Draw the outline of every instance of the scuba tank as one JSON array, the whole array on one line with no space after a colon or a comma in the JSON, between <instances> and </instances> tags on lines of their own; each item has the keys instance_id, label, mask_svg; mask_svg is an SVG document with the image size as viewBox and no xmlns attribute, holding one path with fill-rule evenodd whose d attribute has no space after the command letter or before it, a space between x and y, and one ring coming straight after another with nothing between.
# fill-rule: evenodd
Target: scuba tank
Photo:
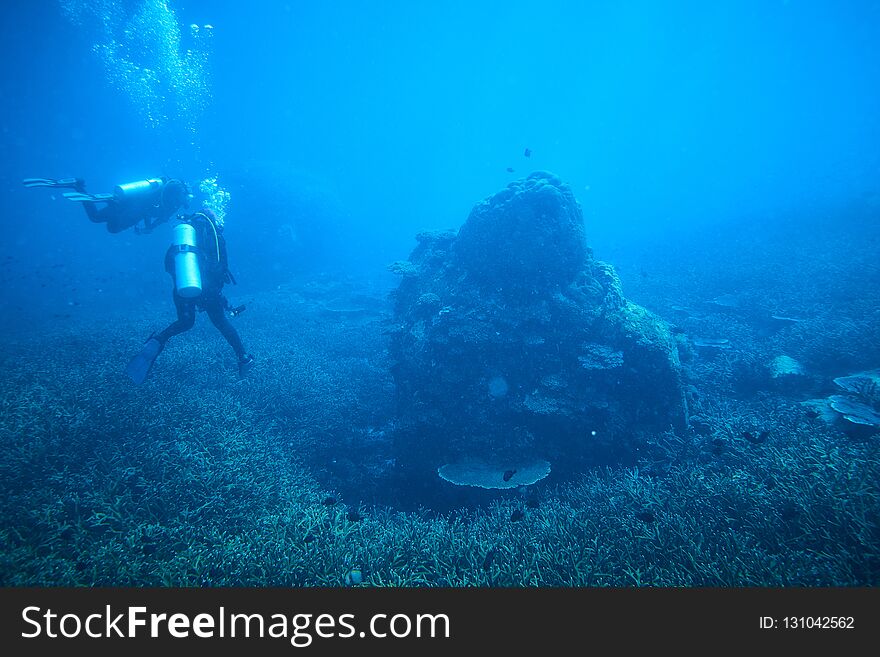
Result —
<instances>
[{"instance_id":1,"label":"scuba tank","mask_svg":"<svg viewBox=\"0 0 880 657\"><path fill-rule=\"evenodd\" d=\"M155 194L163 186L164 182L162 179L146 179L115 186L113 192L116 201L122 203L143 200L150 196Z\"/></svg>"},{"instance_id":2,"label":"scuba tank","mask_svg":"<svg viewBox=\"0 0 880 657\"><path fill-rule=\"evenodd\" d=\"M195 228L190 223L181 223L173 228L172 248L176 251L174 255L174 278L177 294L184 298L195 298L202 294L202 282L197 249Z\"/></svg>"}]
</instances>

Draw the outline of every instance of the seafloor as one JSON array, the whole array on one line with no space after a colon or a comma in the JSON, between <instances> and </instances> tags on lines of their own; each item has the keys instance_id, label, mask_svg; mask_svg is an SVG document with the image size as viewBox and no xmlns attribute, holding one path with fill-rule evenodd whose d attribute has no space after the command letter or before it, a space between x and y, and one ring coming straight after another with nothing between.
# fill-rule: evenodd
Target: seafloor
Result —
<instances>
[{"instance_id":1,"label":"seafloor","mask_svg":"<svg viewBox=\"0 0 880 657\"><path fill-rule=\"evenodd\" d=\"M833 216L808 227L786 224L772 234L725 228L727 234L674 235L635 249L613 243L597 256L618 266L626 296L659 314L690 342L684 366L690 393L691 425L685 435L659 434L638 463L598 466L564 481L552 475L526 491L456 492L438 478L413 495L399 484L393 459L394 389L386 347L389 304L363 281L315 275L248 298L248 311L235 322L259 364L245 380L237 380L231 351L201 314L194 330L169 342L146 384L136 388L124 377L123 366L145 337L172 317L169 299L158 299L134 311L109 313L88 309L16 330L6 325L0 373L0 584L7 586L341 586L361 582L361 586L851 586L880 584L880 469L877 433L824 422L804 401L835 395L834 378L880 366L880 292L875 224L855 222L846 229ZM775 377L768 364L782 354L800 363L804 373Z\"/></svg>"}]
</instances>

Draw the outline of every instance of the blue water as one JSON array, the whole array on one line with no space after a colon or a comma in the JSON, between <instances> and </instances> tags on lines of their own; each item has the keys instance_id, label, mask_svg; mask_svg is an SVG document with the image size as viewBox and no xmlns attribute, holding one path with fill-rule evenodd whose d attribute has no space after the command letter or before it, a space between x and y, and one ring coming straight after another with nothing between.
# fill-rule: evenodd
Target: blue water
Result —
<instances>
[{"instance_id":1,"label":"blue water","mask_svg":"<svg viewBox=\"0 0 880 657\"><path fill-rule=\"evenodd\" d=\"M753 456L738 436L771 427L783 453L810 435L817 452L837 454L864 484L828 495L865 506L857 521L837 518L842 532L818 548L834 556L814 574L782 556L777 571L757 569L741 579L682 574L674 563L648 583L570 573L549 584L877 584L880 573L877 492L877 436L806 423L801 403L839 393L832 379L880 367L878 239L880 235L880 5L874 2L743 1L735 2L397 2L270 3L37 0L0 9L0 338L6 337L4 440L15 442L23 460L7 459L4 501L20 509L2 523L8 545L0 575L3 584L342 584L345 572L324 572L320 555L262 576L236 566L258 557L219 555L216 571L194 573L189 548L222 543L194 528L188 538L160 538L165 523L182 531L197 500L184 501L156 462L194 449L173 426L191 413L219 413L273 455L261 504L303 489L303 515L288 521L302 536L321 536L303 517L352 524L347 510L380 508L393 515L432 505L443 536L459 512L472 523L474 577L461 565L424 580L392 561L372 564L373 582L521 585L533 580L505 580L482 558L500 539L480 533L498 518L509 546L522 525L505 521L529 494L464 494L396 473L395 385L385 337L397 319L387 296L401 281L387 265L408 259L420 231L461 228L475 204L535 171L551 171L569 186L583 211L585 239L595 257L616 267L625 295L692 339L729 340L730 349L694 348L685 367L691 414L710 418L710 430L692 428L672 465L709 475L766 482L771 473L748 469ZM83 177L92 193L144 177L167 176L188 180L199 203L224 211L231 268L238 282L226 295L249 308L234 324L259 362L252 378L239 382L231 354L204 317L161 356L145 392L132 389L119 373L146 337L175 318L163 262L171 230L111 235L55 190L24 188L24 177ZM743 496L742 516L776 508L780 527L752 531L755 552L787 555L793 501L775 489ZM228 474L241 453L226 438L200 448L219 462L204 494L233 509L225 494L258 476L260 459L242 460L239 475ZM602 497L620 481L579 480L571 471L542 492L544 529L587 494ZM127 572L88 563L89 550L110 550L125 532L151 537L142 570ZM96 489L133 500L110 533L94 532L96 506L80 511ZM768 363L781 354L797 359L809 381L786 386L768 379ZM582 476L599 478L600 464L631 473L641 459L605 456ZM244 505L230 526L276 516L279 509ZM75 554L65 554L51 536L63 530L77 536ZM141 484L107 484L117 468L133 468ZM666 468L646 475L672 496L676 489ZM357 544L349 565L370 568L367 545ZM65 479L62 452L70 451L83 470ZM160 500L169 495L148 519L139 514L147 493ZM487 371L494 397L507 395L507 380ZM736 311L711 304L723 294L736 297ZM770 315L792 317L797 323L767 328ZM175 422L148 423L156 407ZM81 390L107 383L107 392L90 397ZM808 470L793 463L790 486ZM631 510L642 514L656 503L641 500ZM297 476L278 464L295 457ZM428 520L401 515L401 526Z\"/></svg>"}]
</instances>

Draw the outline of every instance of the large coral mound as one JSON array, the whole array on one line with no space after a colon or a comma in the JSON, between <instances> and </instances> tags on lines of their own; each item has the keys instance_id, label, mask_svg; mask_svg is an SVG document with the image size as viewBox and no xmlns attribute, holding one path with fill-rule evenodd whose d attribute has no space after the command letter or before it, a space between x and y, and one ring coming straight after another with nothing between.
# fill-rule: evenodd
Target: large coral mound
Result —
<instances>
[{"instance_id":1,"label":"large coral mound","mask_svg":"<svg viewBox=\"0 0 880 657\"><path fill-rule=\"evenodd\" d=\"M471 277L471 283L483 287L517 289L542 289L572 282L582 269L587 253L582 212L569 187L550 174L537 173L515 183L474 207L467 221L461 228L453 248L453 266ZM502 257L492 258L489 254L498 254Z\"/></svg>"},{"instance_id":2,"label":"large coral mound","mask_svg":"<svg viewBox=\"0 0 880 657\"><path fill-rule=\"evenodd\" d=\"M569 187L552 174L537 172L476 205L459 232L421 233L409 260L391 266L403 278L395 294L395 321L391 344L399 417L396 447L403 466L425 473L447 463L477 458L498 462L539 458L552 462L554 471L602 461L632 459L647 434L685 427L686 410L675 343L665 324L647 310L625 300L613 267L595 260L585 243L583 214Z\"/></svg>"}]
</instances>

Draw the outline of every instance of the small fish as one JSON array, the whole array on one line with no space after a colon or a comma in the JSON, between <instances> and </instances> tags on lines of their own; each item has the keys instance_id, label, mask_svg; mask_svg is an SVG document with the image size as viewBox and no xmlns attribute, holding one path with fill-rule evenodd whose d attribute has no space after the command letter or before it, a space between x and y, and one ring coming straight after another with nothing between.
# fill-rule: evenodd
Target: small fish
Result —
<instances>
[{"instance_id":1,"label":"small fish","mask_svg":"<svg viewBox=\"0 0 880 657\"><path fill-rule=\"evenodd\" d=\"M362 516L355 510L352 510L347 513L347 517L350 522L358 522L362 520Z\"/></svg>"},{"instance_id":2,"label":"small fish","mask_svg":"<svg viewBox=\"0 0 880 657\"><path fill-rule=\"evenodd\" d=\"M332 496L327 496L322 502L323 505L328 506L332 506L336 504L337 503L337 499L336 498Z\"/></svg>"},{"instance_id":3,"label":"small fish","mask_svg":"<svg viewBox=\"0 0 880 657\"><path fill-rule=\"evenodd\" d=\"M362 570L358 568L354 568L347 573L344 579L346 586L355 586L359 585L363 583L363 574Z\"/></svg>"},{"instance_id":4,"label":"small fish","mask_svg":"<svg viewBox=\"0 0 880 657\"><path fill-rule=\"evenodd\" d=\"M508 173L512 173L516 171L511 167L507 167L506 170Z\"/></svg>"},{"instance_id":5,"label":"small fish","mask_svg":"<svg viewBox=\"0 0 880 657\"><path fill-rule=\"evenodd\" d=\"M724 446L724 442L721 438L716 438L711 441L712 448L711 446L711 452L715 455L719 455L723 452Z\"/></svg>"},{"instance_id":6,"label":"small fish","mask_svg":"<svg viewBox=\"0 0 880 657\"><path fill-rule=\"evenodd\" d=\"M512 522L517 522L522 520L526 516L520 509L516 509L511 513L510 520Z\"/></svg>"},{"instance_id":7,"label":"small fish","mask_svg":"<svg viewBox=\"0 0 880 657\"><path fill-rule=\"evenodd\" d=\"M540 504L539 498L534 494L527 499L526 504L527 508L535 509L539 508Z\"/></svg>"},{"instance_id":8,"label":"small fish","mask_svg":"<svg viewBox=\"0 0 880 657\"><path fill-rule=\"evenodd\" d=\"M813 409L806 409L805 414L808 418L813 419L818 418L820 414L817 410Z\"/></svg>"},{"instance_id":9,"label":"small fish","mask_svg":"<svg viewBox=\"0 0 880 657\"><path fill-rule=\"evenodd\" d=\"M513 469L515 470L506 470L503 474L503 481L507 482L516 474L517 470Z\"/></svg>"},{"instance_id":10,"label":"small fish","mask_svg":"<svg viewBox=\"0 0 880 657\"><path fill-rule=\"evenodd\" d=\"M656 519L652 511L645 510L635 514L635 517L639 520L647 524L653 523Z\"/></svg>"},{"instance_id":11,"label":"small fish","mask_svg":"<svg viewBox=\"0 0 880 657\"><path fill-rule=\"evenodd\" d=\"M532 152L529 148L525 148L524 151L524 156L529 158Z\"/></svg>"},{"instance_id":12,"label":"small fish","mask_svg":"<svg viewBox=\"0 0 880 657\"><path fill-rule=\"evenodd\" d=\"M499 549L494 546L489 549L485 556L482 565L482 569L487 572L490 568L498 550Z\"/></svg>"},{"instance_id":13,"label":"small fish","mask_svg":"<svg viewBox=\"0 0 880 657\"><path fill-rule=\"evenodd\" d=\"M308 544L309 543L313 542L316 538L312 533L308 533L304 538L304 542Z\"/></svg>"}]
</instances>

